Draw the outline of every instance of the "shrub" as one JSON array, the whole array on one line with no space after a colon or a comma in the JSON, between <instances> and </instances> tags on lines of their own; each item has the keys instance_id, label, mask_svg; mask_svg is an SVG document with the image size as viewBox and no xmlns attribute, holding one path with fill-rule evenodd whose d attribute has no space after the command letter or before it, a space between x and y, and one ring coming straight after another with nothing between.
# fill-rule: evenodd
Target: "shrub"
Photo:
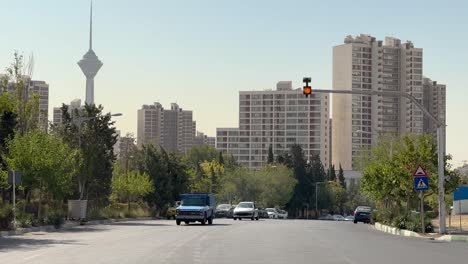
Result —
<instances>
[{"instance_id":1,"label":"shrub","mask_svg":"<svg viewBox=\"0 0 468 264\"><path fill-rule=\"evenodd\" d=\"M12 228L13 216L13 209L11 205L7 204L2 204L4 205L0 205L0 229L10 229Z\"/></svg>"},{"instance_id":2,"label":"shrub","mask_svg":"<svg viewBox=\"0 0 468 264\"><path fill-rule=\"evenodd\" d=\"M33 226L33 215L28 213L25 213L21 210L17 210L16 218L16 222L19 227L26 228Z\"/></svg>"},{"instance_id":3,"label":"shrub","mask_svg":"<svg viewBox=\"0 0 468 264\"><path fill-rule=\"evenodd\" d=\"M54 209L50 209L47 215L46 221L46 224L50 225L54 225L54 227L58 229L59 227L63 225L65 216L62 209L58 208L52 208Z\"/></svg>"}]
</instances>

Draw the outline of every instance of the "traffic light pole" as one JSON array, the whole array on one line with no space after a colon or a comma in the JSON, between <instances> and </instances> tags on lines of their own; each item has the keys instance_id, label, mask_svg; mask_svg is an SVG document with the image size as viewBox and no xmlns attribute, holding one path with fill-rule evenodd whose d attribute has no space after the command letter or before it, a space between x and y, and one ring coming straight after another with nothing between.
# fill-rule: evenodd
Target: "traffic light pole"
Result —
<instances>
[{"instance_id":1,"label":"traffic light pole","mask_svg":"<svg viewBox=\"0 0 468 264\"><path fill-rule=\"evenodd\" d=\"M316 90L314 89L312 93L321 93L340 94L363 95L373 95L391 97L397 97L409 99L416 106L437 125L437 136L438 158L438 192L439 214L439 234L446 234L445 203L445 197L444 182L445 178L444 173L445 168L444 161L444 152L445 148L444 131L445 123L439 120L426 109L423 106L418 100L411 95L403 92L383 91L361 90L334 90L324 89Z\"/></svg>"}]
</instances>

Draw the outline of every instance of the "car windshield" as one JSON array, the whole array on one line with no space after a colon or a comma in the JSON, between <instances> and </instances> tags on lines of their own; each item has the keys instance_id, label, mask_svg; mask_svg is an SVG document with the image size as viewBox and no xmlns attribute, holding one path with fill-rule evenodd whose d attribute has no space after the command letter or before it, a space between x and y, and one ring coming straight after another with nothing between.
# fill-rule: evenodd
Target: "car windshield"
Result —
<instances>
[{"instance_id":1,"label":"car windshield","mask_svg":"<svg viewBox=\"0 0 468 264\"><path fill-rule=\"evenodd\" d=\"M276 212L276 210L272 208L267 208L266 211L269 212Z\"/></svg>"},{"instance_id":2,"label":"car windshield","mask_svg":"<svg viewBox=\"0 0 468 264\"><path fill-rule=\"evenodd\" d=\"M181 201L181 205L184 206L205 206L206 204L206 198L204 197L183 197Z\"/></svg>"},{"instance_id":3,"label":"car windshield","mask_svg":"<svg viewBox=\"0 0 468 264\"><path fill-rule=\"evenodd\" d=\"M238 208L253 208L253 203L239 203L237 207Z\"/></svg>"}]
</instances>

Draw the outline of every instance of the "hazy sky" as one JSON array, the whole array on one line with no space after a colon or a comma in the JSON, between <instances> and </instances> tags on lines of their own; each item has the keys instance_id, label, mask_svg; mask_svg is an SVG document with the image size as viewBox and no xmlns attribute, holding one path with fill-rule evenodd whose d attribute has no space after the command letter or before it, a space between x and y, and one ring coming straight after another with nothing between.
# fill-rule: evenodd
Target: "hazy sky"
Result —
<instances>
[{"instance_id":1,"label":"hazy sky","mask_svg":"<svg viewBox=\"0 0 468 264\"><path fill-rule=\"evenodd\" d=\"M214 137L216 127L236 127L238 123L238 91L272 89L278 80L292 80L295 86L301 86L302 76L312 76L314 88L332 88L332 46L341 44L346 35L370 34L382 40L387 35L413 41L416 47L424 48L424 75L447 85L447 151L453 155L456 164L468 159L467 119L468 31L468 1L357 1L321 1L197 0L173 1L137 0L94 0L94 50L104 64L95 80L95 102L104 105L106 111L124 113L117 120L118 129L136 134L137 110L143 105L158 101L166 108L176 101L182 108L193 110L198 129ZM18 50L26 56L33 52L35 59L33 79L46 80L50 86L50 109L76 98L85 98L85 78L76 63L88 49L89 0L0 0L1 14L0 67L6 67L12 60L13 51Z\"/></svg>"}]
</instances>

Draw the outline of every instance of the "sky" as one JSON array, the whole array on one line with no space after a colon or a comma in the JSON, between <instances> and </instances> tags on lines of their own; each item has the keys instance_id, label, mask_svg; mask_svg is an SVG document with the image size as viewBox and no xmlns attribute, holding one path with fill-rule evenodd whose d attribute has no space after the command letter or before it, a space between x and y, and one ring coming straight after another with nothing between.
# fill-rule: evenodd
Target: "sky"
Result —
<instances>
[{"instance_id":1,"label":"sky","mask_svg":"<svg viewBox=\"0 0 468 264\"><path fill-rule=\"evenodd\" d=\"M159 102L167 109L173 101L184 109L193 110L198 130L215 137L216 127L238 127L238 92L242 90L256 90L273 89L279 80L292 80L295 87L301 86L303 76L311 76L313 89L332 88L332 47L343 43L346 35L370 34L380 40L390 36L412 41L416 47L424 49L424 75L447 85L447 152L453 155L454 166L468 159L467 85L468 67L468 1L458 0L437 1L427 0L402 1L396 0L383 2L374 0L334 1L220 0L93 0L93 49L104 64L95 79L95 102L104 106L105 111L124 115L115 119L117 128L124 133L137 133L137 110L144 104ZM0 24L2 28L0 42L0 70L11 64L15 49L27 57L34 53L34 66L33 79L44 80L50 85L49 92L50 116L54 107L85 96L85 78L77 64L88 48L89 12L89 0L0 0Z\"/></svg>"}]
</instances>

